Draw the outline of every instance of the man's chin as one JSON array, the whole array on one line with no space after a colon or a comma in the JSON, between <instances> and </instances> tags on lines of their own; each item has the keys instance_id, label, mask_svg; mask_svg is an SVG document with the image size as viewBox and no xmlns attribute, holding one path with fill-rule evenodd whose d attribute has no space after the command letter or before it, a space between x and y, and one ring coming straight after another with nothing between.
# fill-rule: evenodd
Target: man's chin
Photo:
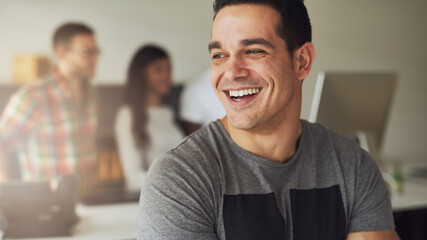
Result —
<instances>
[{"instance_id":1,"label":"man's chin","mask_svg":"<svg viewBox=\"0 0 427 240\"><path fill-rule=\"evenodd\" d=\"M91 82L95 75L95 72L90 72L92 73L82 74L81 73L80 78L82 82Z\"/></svg>"},{"instance_id":2,"label":"man's chin","mask_svg":"<svg viewBox=\"0 0 427 240\"><path fill-rule=\"evenodd\" d=\"M229 122L232 127L239 130L249 130L253 129L257 126L258 122L257 123L256 119L243 117L244 116L233 116L227 115L228 119Z\"/></svg>"}]
</instances>

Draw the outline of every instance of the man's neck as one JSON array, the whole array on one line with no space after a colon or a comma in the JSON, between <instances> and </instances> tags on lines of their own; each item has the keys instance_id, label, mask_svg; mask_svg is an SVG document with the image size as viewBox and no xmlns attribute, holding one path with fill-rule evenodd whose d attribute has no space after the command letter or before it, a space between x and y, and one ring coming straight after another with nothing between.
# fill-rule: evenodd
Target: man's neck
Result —
<instances>
[{"instance_id":1,"label":"man's neck","mask_svg":"<svg viewBox=\"0 0 427 240\"><path fill-rule=\"evenodd\" d=\"M66 82L66 84L68 87L69 92L70 96L74 102L85 102L82 100L84 100L86 93L88 81L83 79L81 79L68 72L59 65L58 68L59 74L61 79Z\"/></svg>"},{"instance_id":2,"label":"man's neck","mask_svg":"<svg viewBox=\"0 0 427 240\"><path fill-rule=\"evenodd\" d=\"M66 80L69 87L70 92L72 100L79 103L81 102L85 102L83 100L88 96L86 96L87 84L85 80L83 80L74 78L70 78L66 77L65 80Z\"/></svg>"},{"instance_id":3,"label":"man's neck","mask_svg":"<svg viewBox=\"0 0 427 240\"><path fill-rule=\"evenodd\" d=\"M249 152L258 156L274 162L284 163L291 159L296 151L299 139L302 133L302 123L298 118L294 119L284 119L279 126L278 124L273 128L260 131L250 130L244 130L233 128L226 117L220 121L230 135L234 142L242 148Z\"/></svg>"},{"instance_id":4,"label":"man's neck","mask_svg":"<svg viewBox=\"0 0 427 240\"><path fill-rule=\"evenodd\" d=\"M87 96L86 97L86 93L88 86L88 81L83 79L78 78L69 74L65 74L61 73L62 74L61 76L64 81L65 81L68 88L69 93L72 100L77 103L84 102L84 100Z\"/></svg>"}]
</instances>

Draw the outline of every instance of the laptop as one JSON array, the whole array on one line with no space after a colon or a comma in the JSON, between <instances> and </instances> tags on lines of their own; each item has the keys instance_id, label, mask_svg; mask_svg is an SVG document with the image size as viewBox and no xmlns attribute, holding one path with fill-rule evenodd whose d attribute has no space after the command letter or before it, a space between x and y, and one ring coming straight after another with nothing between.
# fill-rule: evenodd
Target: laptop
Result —
<instances>
[{"instance_id":1,"label":"laptop","mask_svg":"<svg viewBox=\"0 0 427 240\"><path fill-rule=\"evenodd\" d=\"M78 190L77 177L73 176L64 176L48 181L37 181L33 182L15 181L0 183L0 229L3 233L5 238L27 238L32 237L39 238L59 236L71 236L74 225L78 222L78 217L76 214L75 209L78 197Z\"/></svg>"}]
</instances>

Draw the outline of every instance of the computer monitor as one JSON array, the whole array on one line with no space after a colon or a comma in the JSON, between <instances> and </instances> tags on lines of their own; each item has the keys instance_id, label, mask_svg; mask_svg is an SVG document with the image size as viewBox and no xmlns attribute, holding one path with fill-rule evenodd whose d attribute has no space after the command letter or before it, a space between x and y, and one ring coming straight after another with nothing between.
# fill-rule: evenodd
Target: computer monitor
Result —
<instances>
[{"instance_id":1,"label":"computer monitor","mask_svg":"<svg viewBox=\"0 0 427 240\"><path fill-rule=\"evenodd\" d=\"M309 120L311 122L317 122L334 131L347 137L357 139L362 148L369 152L374 159L380 165L381 160L378 153L383 141L384 131L386 126L397 77L396 73L380 72L369 72L365 73L349 72L322 72L318 74Z\"/></svg>"}]
</instances>

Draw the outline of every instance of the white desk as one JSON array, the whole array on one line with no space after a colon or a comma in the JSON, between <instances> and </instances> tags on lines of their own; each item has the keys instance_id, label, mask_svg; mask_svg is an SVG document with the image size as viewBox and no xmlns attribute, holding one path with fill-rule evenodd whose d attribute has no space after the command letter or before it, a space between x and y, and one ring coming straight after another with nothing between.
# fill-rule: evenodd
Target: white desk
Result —
<instances>
[{"instance_id":1,"label":"white desk","mask_svg":"<svg viewBox=\"0 0 427 240\"><path fill-rule=\"evenodd\" d=\"M393 211L403 211L414 210L418 209L427 208L427 185L420 182L412 182L408 181L404 183L404 189L402 194L398 196L397 201L393 203Z\"/></svg>"},{"instance_id":2,"label":"white desk","mask_svg":"<svg viewBox=\"0 0 427 240\"><path fill-rule=\"evenodd\" d=\"M419 161L417 162L409 162L405 163L402 167L402 171L404 180L403 185L403 193L398 195L397 199L393 204L393 209L396 213L396 211L403 211L414 210L418 209L427 208L427 177L421 178L417 178L411 177L411 170L419 168L426 169L427 165L426 161ZM391 172L389 165L388 167L388 172Z\"/></svg>"},{"instance_id":3,"label":"white desk","mask_svg":"<svg viewBox=\"0 0 427 240\"><path fill-rule=\"evenodd\" d=\"M105 240L112 239L136 239L137 232L138 210L138 203L128 203L124 204L105 205L97 206L78 206L77 212L81 219L80 223L76 227L72 239L101 239ZM69 239L68 237L63 239Z\"/></svg>"},{"instance_id":4,"label":"white desk","mask_svg":"<svg viewBox=\"0 0 427 240\"><path fill-rule=\"evenodd\" d=\"M127 203L125 204L118 204L94 206L89 206L79 205L77 208L77 212L80 218L80 222L75 227L73 236L48 238L29 238L32 240L104 240L119 240L136 239L137 229L138 203Z\"/></svg>"}]
</instances>

